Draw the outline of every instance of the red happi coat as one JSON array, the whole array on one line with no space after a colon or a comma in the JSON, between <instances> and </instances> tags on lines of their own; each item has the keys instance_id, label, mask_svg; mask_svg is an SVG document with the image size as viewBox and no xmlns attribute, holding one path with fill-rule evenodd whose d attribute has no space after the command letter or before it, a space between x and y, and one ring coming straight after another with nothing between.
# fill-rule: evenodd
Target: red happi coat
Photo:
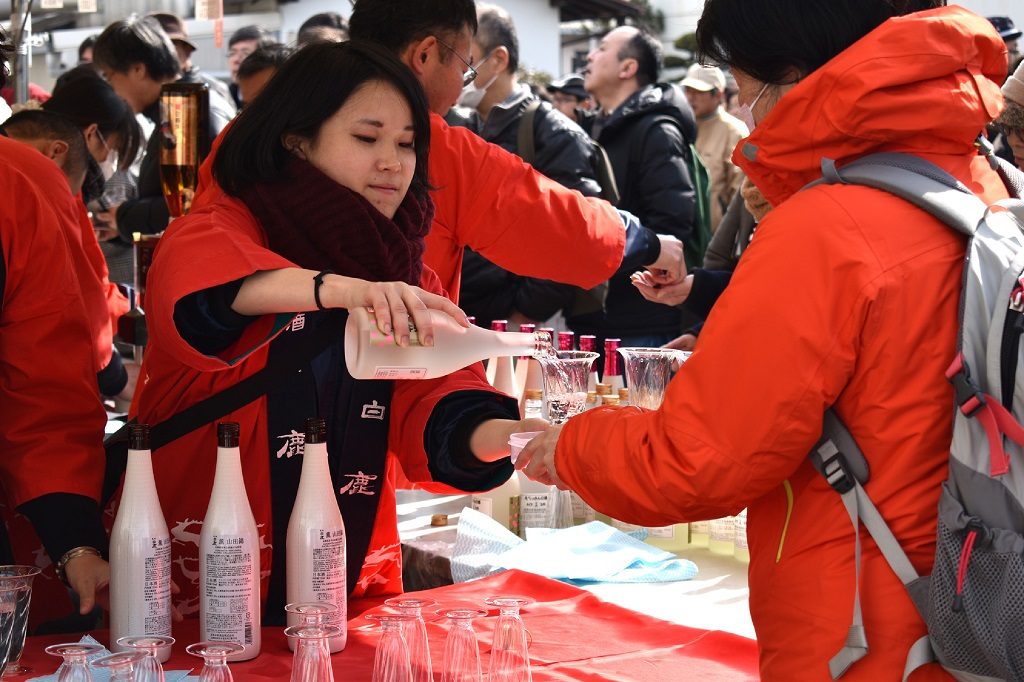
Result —
<instances>
[{"instance_id":1,"label":"red happi coat","mask_svg":"<svg viewBox=\"0 0 1024 682\"><path fill-rule=\"evenodd\" d=\"M201 355L180 336L173 319L174 304L187 295L251 275L255 272L296 266L267 248L263 229L241 201L224 196L204 208L174 222L159 243L148 278L147 296L150 339L132 412L140 421L154 424L264 368L270 342L289 320L283 316L266 316L250 324L239 340L218 356ZM462 389L489 390L479 364L437 380L396 382L392 398L385 478L375 519L346 519L346 524L373 523L369 548L353 596L401 592L402 586L394 484L398 466L414 482L431 480L423 440L424 429L435 405L447 394ZM185 616L198 614L198 540L213 482L216 447L216 427L212 423L154 452L154 468L161 504L172 535L174 579L183 590L175 599ZM266 399L262 398L224 418L241 423L242 465L246 488L262 539L261 565L264 569L263 591L266 595L272 551L284 551L268 544L272 537ZM421 287L442 294L435 275L425 268Z\"/></svg>"},{"instance_id":2,"label":"red happi coat","mask_svg":"<svg viewBox=\"0 0 1024 682\"><path fill-rule=\"evenodd\" d=\"M18 505L51 493L71 493L99 499L104 463L102 445L104 414L97 394L93 344L93 331L86 314L72 240L68 237L75 228L72 198L65 177L53 162L28 146L0 136L0 249L6 274L0 305L0 484L15 561L44 569L34 583L32 624L68 613L71 607L65 587L54 576L51 561L27 519L12 512Z\"/></svg>"}]
</instances>

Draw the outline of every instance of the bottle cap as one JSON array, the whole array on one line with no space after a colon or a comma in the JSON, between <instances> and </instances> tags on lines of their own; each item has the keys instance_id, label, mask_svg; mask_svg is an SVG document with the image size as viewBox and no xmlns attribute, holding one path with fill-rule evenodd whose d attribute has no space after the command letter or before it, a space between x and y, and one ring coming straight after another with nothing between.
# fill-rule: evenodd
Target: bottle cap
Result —
<instances>
[{"instance_id":1,"label":"bottle cap","mask_svg":"<svg viewBox=\"0 0 1024 682\"><path fill-rule=\"evenodd\" d=\"M611 385L602 383L596 383L595 393L599 396L609 395L611 392Z\"/></svg>"},{"instance_id":2,"label":"bottle cap","mask_svg":"<svg viewBox=\"0 0 1024 682\"><path fill-rule=\"evenodd\" d=\"M218 425L218 447L233 448L239 447L240 429L239 423L235 422L220 422Z\"/></svg>"},{"instance_id":3,"label":"bottle cap","mask_svg":"<svg viewBox=\"0 0 1024 682\"><path fill-rule=\"evenodd\" d=\"M524 398L528 400L542 400L543 394L542 389L526 389L524 392Z\"/></svg>"},{"instance_id":4,"label":"bottle cap","mask_svg":"<svg viewBox=\"0 0 1024 682\"><path fill-rule=\"evenodd\" d=\"M587 394L587 403L596 403L598 399L598 395L596 391L589 391Z\"/></svg>"},{"instance_id":5,"label":"bottle cap","mask_svg":"<svg viewBox=\"0 0 1024 682\"><path fill-rule=\"evenodd\" d=\"M587 352L596 352L597 346L596 337L593 335L581 335L579 338L579 350Z\"/></svg>"},{"instance_id":6,"label":"bottle cap","mask_svg":"<svg viewBox=\"0 0 1024 682\"><path fill-rule=\"evenodd\" d=\"M629 388L620 388L618 391L618 396L620 401L624 402L628 401L629 392Z\"/></svg>"},{"instance_id":7,"label":"bottle cap","mask_svg":"<svg viewBox=\"0 0 1024 682\"><path fill-rule=\"evenodd\" d=\"M519 331L523 333L532 333L536 331L536 325L531 323L526 323L524 324L520 324Z\"/></svg>"},{"instance_id":8,"label":"bottle cap","mask_svg":"<svg viewBox=\"0 0 1024 682\"><path fill-rule=\"evenodd\" d=\"M558 344L558 349L562 351L570 351L574 350L575 334L571 331L560 331L557 336Z\"/></svg>"},{"instance_id":9,"label":"bottle cap","mask_svg":"<svg viewBox=\"0 0 1024 682\"><path fill-rule=\"evenodd\" d=\"M448 525L448 514L435 514L431 516L430 525L434 527L444 526Z\"/></svg>"},{"instance_id":10,"label":"bottle cap","mask_svg":"<svg viewBox=\"0 0 1024 682\"><path fill-rule=\"evenodd\" d=\"M507 331L508 324L507 320L493 320L491 323L491 330L494 331L504 332Z\"/></svg>"},{"instance_id":11,"label":"bottle cap","mask_svg":"<svg viewBox=\"0 0 1024 682\"><path fill-rule=\"evenodd\" d=\"M305 424L305 443L313 443L315 444L326 443L326 419L319 417L314 418L307 418Z\"/></svg>"},{"instance_id":12,"label":"bottle cap","mask_svg":"<svg viewBox=\"0 0 1024 682\"><path fill-rule=\"evenodd\" d=\"M149 424L129 424L129 449L134 450L150 450L150 428Z\"/></svg>"},{"instance_id":13,"label":"bottle cap","mask_svg":"<svg viewBox=\"0 0 1024 682\"><path fill-rule=\"evenodd\" d=\"M609 395L602 395L601 398L601 405L609 405L618 406L620 402L619 396Z\"/></svg>"},{"instance_id":14,"label":"bottle cap","mask_svg":"<svg viewBox=\"0 0 1024 682\"><path fill-rule=\"evenodd\" d=\"M468 322L472 325L476 325L476 317L474 316L467 316L467 318Z\"/></svg>"}]
</instances>

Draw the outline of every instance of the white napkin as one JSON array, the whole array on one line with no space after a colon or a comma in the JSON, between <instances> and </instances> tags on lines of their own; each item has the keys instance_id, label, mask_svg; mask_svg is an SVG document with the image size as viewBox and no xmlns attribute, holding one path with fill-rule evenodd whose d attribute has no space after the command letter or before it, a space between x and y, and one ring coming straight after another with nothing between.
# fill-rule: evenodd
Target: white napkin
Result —
<instances>
[{"instance_id":1,"label":"white napkin","mask_svg":"<svg viewBox=\"0 0 1024 682\"><path fill-rule=\"evenodd\" d=\"M518 569L565 581L643 583L688 580L696 576L698 569L694 563L647 544L641 540L598 521L563 529L529 528L528 533L529 541L523 540L486 515L466 507L460 516L451 562L452 575L455 582L462 582L496 573L506 569Z\"/></svg>"}]
</instances>

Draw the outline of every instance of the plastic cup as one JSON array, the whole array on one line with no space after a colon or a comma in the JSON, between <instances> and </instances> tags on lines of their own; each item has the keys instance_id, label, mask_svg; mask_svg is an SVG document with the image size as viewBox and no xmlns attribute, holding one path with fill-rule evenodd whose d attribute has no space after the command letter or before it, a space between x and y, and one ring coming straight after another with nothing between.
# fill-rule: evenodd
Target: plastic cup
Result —
<instances>
[{"instance_id":1,"label":"plastic cup","mask_svg":"<svg viewBox=\"0 0 1024 682\"><path fill-rule=\"evenodd\" d=\"M523 432L512 434L508 442L510 449L511 462L515 464L520 453L531 440L542 432Z\"/></svg>"}]
</instances>

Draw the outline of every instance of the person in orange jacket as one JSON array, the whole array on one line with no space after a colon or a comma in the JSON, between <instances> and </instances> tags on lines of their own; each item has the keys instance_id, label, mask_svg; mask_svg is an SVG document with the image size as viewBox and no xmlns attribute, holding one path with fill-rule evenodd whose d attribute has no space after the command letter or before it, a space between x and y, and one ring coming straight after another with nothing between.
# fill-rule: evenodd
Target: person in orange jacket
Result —
<instances>
[{"instance_id":1,"label":"person in orange jacket","mask_svg":"<svg viewBox=\"0 0 1024 682\"><path fill-rule=\"evenodd\" d=\"M477 74L470 63L470 43L478 25L474 0L357 0L350 18L350 38L377 43L395 53L412 71L424 87L432 113L429 174L435 211L423 262L436 272L448 297L458 302L464 247L468 246L502 268L518 274L591 288L607 280L615 271L630 272L644 266L669 272L674 281L685 275L681 241L644 228L632 214L617 211L609 202L583 196L542 175L518 157L486 141L467 129L447 126L442 117L456 103L464 86L469 86ZM195 211L223 194L210 173L220 136L200 170L199 187L192 206Z\"/></svg>"},{"instance_id":2,"label":"person in orange jacket","mask_svg":"<svg viewBox=\"0 0 1024 682\"><path fill-rule=\"evenodd\" d=\"M516 462L530 477L574 489L596 509L624 521L651 526L728 516L748 507L750 609L758 639L762 677L767 680L830 680L829 660L845 645L855 587L854 536L841 498L812 467L806 456L822 432L823 411L833 406L867 457L872 473L866 488L918 571L928 573L934 559L937 505L950 451L953 395L943 373L954 355L965 240L916 207L884 192L860 186L826 185L799 191L820 176L823 158L842 164L878 151L915 153L945 169L990 203L1008 194L973 142L1003 106L998 89L1006 70L1006 47L986 20L958 7L941 7L899 16L899 5L934 5L928 0L892 4L883 0L780 0L770 3L708 0L696 34L708 59L730 66L756 127L732 157L773 206L709 317L694 352L670 384L660 410L599 407L535 438ZM910 646L926 631L905 589L871 540L863 544L860 587L869 653L843 676L843 680L899 680ZM917 671L911 680L949 679L933 664Z\"/></svg>"}]
</instances>

